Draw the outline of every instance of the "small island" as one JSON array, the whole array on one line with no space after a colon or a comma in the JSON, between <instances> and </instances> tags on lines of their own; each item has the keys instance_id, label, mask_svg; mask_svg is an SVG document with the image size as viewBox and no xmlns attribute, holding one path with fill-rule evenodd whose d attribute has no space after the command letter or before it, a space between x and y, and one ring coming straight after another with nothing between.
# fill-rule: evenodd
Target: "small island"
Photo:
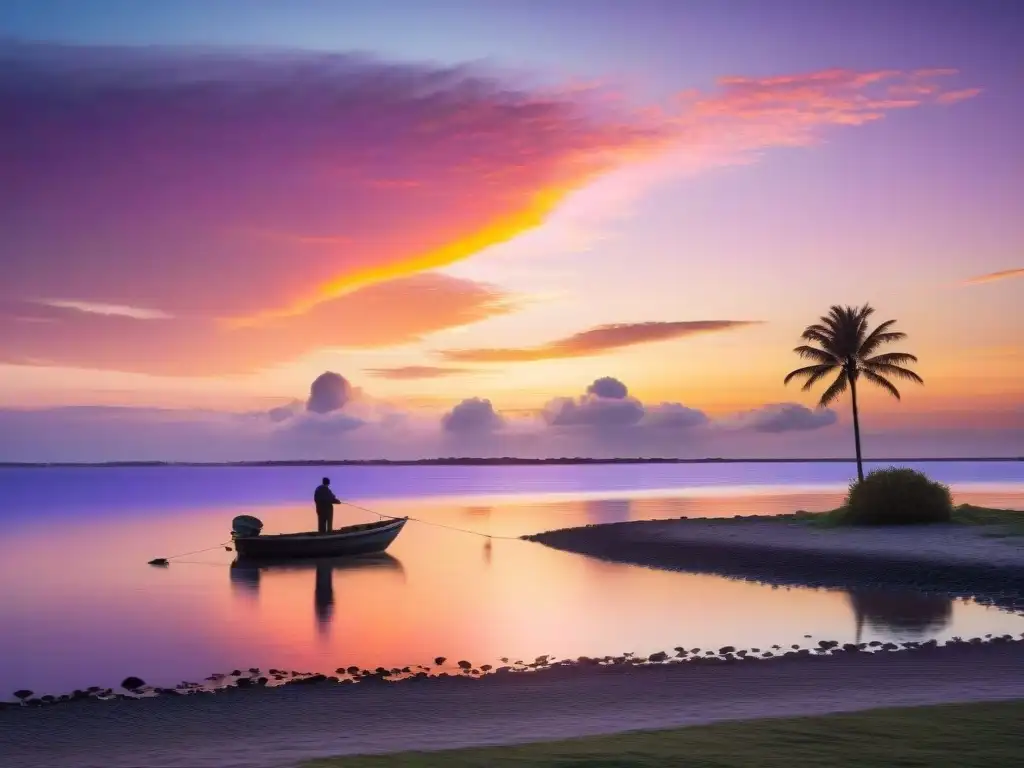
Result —
<instances>
[{"instance_id":1,"label":"small island","mask_svg":"<svg viewBox=\"0 0 1024 768\"><path fill-rule=\"evenodd\" d=\"M1015 610L1024 610L1024 512L953 504L948 488L913 470L894 468L869 473L865 480L853 484L844 506L822 514L800 511L785 515L620 522L549 531L523 538L548 546L606 560L666 569L708 573L778 585L852 589L867 587L910 589L967 597Z\"/></svg>"}]
</instances>

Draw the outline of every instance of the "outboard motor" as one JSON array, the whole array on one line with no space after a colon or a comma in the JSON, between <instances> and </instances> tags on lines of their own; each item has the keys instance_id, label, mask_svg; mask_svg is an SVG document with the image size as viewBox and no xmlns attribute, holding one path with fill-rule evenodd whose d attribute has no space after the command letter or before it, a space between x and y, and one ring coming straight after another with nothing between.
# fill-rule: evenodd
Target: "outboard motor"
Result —
<instances>
[{"instance_id":1,"label":"outboard motor","mask_svg":"<svg viewBox=\"0 0 1024 768\"><path fill-rule=\"evenodd\" d=\"M263 522L254 516L246 515L235 516L232 522L232 538L242 538L259 536L263 527Z\"/></svg>"}]
</instances>

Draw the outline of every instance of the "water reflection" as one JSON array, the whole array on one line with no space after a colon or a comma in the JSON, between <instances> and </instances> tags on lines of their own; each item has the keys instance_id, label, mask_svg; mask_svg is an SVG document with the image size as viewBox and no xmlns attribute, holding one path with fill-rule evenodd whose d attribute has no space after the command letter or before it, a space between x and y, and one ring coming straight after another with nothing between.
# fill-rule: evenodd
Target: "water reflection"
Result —
<instances>
[{"instance_id":1,"label":"water reflection","mask_svg":"<svg viewBox=\"0 0 1024 768\"><path fill-rule=\"evenodd\" d=\"M216 494L243 484L234 469L204 471L213 494L209 503L189 503L188 488L173 510L111 516L107 502L125 493L105 470L80 470L100 484L89 495L91 514L67 517L56 527L34 511L0 541L0 626L18 626L19 632L0 632L0 691L22 688L55 693L99 684L115 685L130 673L161 686L239 667L270 667L329 672L341 666L392 667L431 662L437 656L494 664L502 657L647 654L675 647L764 647L831 640L889 640L895 632L942 638L1023 632L1024 618L971 603L929 596L773 588L711 576L636 568L578 556L504 537L594 522L686 516L715 517L827 509L837 504L843 490L764 488L593 489L548 467L545 493L522 493L515 472L506 485L518 492L494 498L484 495L418 496L403 487L401 498L357 498L357 503L384 515L408 515L437 524L410 523L382 559L230 564L234 555L216 549L157 570L144 565L150 557L188 551L222 539L232 516L257 512L268 532L296 530L309 524L309 504L227 505ZM77 549L76 569L39 569L56 548ZM476 468L446 482L473 487ZM368 522L371 517L346 508L344 522ZM958 493L958 500L997 506L997 501ZM266 470L276 483L290 484L291 473ZM1024 508L1022 490L999 504ZM591 472L603 481L620 470L599 468ZM75 654L67 653L67 637L76 637ZM450 528L495 535L494 541Z\"/></svg>"},{"instance_id":2,"label":"water reflection","mask_svg":"<svg viewBox=\"0 0 1024 768\"><path fill-rule=\"evenodd\" d=\"M596 524L622 522L631 520L631 500L624 498L587 499L583 504L585 517L588 523Z\"/></svg>"},{"instance_id":3,"label":"water reflection","mask_svg":"<svg viewBox=\"0 0 1024 768\"><path fill-rule=\"evenodd\" d=\"M316 570L314 594L314 609L318 628L322 635L329 629L334 609L333 574L331 567L323 563L316 565Z\"/></svg>"},{"instance_id":4,"label":"water reflection","mask_svg":"<svg viewBox=\"0 0 1024 768\"><path fill-rule=\"evenodd\" d=\"M381 573L388 572L398 575L403 584L406 580L405 571L400 560L386 553L382 554L301 560L235 560L230 567L230 581L235 595L244 599L254 599L258 597L263 579L314 570L314 613L318 630L322 637L329 631L334 615L335 600L334 587L334 573L374 572Z\"/></svg>"},{"instance_id":5,"label":"water reflection","mask_svg":"<svg viewBox=\"0 0 1024 768\"><path fill-rule=\"evenodd\" d=\"M856 642L860 643L865 622L872 629L901 638L915 638L930 637L942 631L951 623L953 616L953 600L945 595L888 590L852 590L847 593L847 599L854 613L856 625Z\"/></svg>"}]
</instances>

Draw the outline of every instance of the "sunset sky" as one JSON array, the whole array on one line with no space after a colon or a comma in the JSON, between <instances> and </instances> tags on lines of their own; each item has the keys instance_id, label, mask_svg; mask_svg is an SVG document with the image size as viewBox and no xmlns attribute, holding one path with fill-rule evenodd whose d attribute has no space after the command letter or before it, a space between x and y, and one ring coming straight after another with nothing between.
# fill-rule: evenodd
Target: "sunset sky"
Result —
<instances>
[{"instance_id":1,"label":"sunset sky","mask_svg":"<svg viewBox=\"0 0 1024 768\"><path fill-rule=\"evenodd\" d=\"M867 392L863 414L868 455L1024 455L1024 193L1024 11L1009 1L906 0L891 3L713 0L382 0L205 2L6 0L0 7L0 436L0 461L143 459L396 458L436 455L849 455L849 401L814 412L815 395L782 385L802 329L834 304L874 304L878 321L896 318L926 386L903 385L903 401Z\"/></svg>"}]
</instances>

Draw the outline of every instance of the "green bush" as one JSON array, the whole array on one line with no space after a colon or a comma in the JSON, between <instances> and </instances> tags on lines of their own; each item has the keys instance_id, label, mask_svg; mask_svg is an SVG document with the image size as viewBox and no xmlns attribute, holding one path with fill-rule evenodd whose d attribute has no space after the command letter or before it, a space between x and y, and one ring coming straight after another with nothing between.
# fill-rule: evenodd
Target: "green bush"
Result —
<instances>
[{"instance_id":1,"label":"green bush","mask_svg":"<svg viewBox=\"0 0 1024 768\"><path fill-rule=\"evenodd\" d=\"M945 485L931 480L923 473L907 468L891 467L870 472L862 481L851 483L840 517L842 523L852 525L900 525L951 522L953 510L953 501L949 488Z\"/></svg>"}]
</instances>

